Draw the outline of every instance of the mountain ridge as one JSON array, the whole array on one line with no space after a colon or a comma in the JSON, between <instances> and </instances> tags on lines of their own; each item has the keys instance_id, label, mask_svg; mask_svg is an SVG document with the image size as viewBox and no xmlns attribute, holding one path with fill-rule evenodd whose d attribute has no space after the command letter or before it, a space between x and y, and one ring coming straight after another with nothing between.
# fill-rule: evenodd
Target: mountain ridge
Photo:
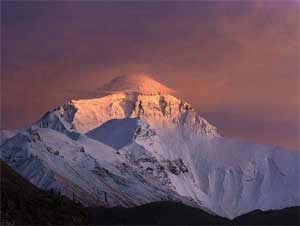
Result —
<instances>
[{"instance_id":1,"label":"mountain ridge","mask_svg":"<svg viewBox=\"0 0 300 226\"><path fill-rule=\"evenodd\" d=\"M142 93L136 92L141 86L133 87L125 85L125 91L121 92L116 87L120 87L118 82L113 88L119 92L108 93L104 96L92 99L73 100L48 112L35 124L18 132L15 136L5 138L0 147L1 158L23 176L39 187L48 190L52 188L60 189L64 195L71 197L75 194L81 202L87 205L122 206L129 207L163 200L180 201L188 205L208 210L225 217L232 218L255 209L278 209L299 204L298 174L300 167L297 161L297 153L277 147L229 139L220 135L216 128L199 115L189 104L167 93L149 92ZM100 136L96 132L94 137L88 133L94 130L101 131ZM139 82L145 83L145 76ZM126 142L117 143L124 138ZM126 138L128 130L131 135ZM111 141L108 137L115 137ZM136 123L125 124L132 121Z\"/></svg>"}]
</instances>

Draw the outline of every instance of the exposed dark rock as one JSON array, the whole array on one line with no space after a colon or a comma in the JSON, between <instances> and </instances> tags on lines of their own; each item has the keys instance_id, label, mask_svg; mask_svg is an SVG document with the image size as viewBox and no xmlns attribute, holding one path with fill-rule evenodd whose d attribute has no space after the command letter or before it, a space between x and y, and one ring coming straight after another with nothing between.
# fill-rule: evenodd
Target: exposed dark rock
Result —
<instances>
[{"instance_id":1,"label":"exposed dark rock","mask_svg":"<svg viewBox=\"0 0 300 226\"><path fill-rule=\"evenodd\" d=\"M84 147L80 146L79 151L84 153L85 151Z\"/></svg>"},{"instance_id":2,"label":"exposed dark rock","mask_svg":"<svg viewBox=\"0 0 300 226\"><path fill-rule=\"evenodd\" d=\"M183 162L183 160L182 159L179 159L171 161L168 160L166 161L168 170L172 173L176 175L180 175L179 174L188 172L188 169Z\"/></svg>"}]
</instances>

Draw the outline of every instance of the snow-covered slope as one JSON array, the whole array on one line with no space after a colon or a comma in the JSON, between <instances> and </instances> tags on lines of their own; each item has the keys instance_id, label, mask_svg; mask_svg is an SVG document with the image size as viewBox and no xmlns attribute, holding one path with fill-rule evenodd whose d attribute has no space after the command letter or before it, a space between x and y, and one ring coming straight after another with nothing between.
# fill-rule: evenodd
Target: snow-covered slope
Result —
<instances>
[{"instance_id":1,"label":"snow-covered slope","mask_svg":"<svg viewBox=\"0 0 300 226\"><path fill-rule=\"evenodd\" d=\"M140 118L112 119L99 127L87 133L87 135L108 145L119 149L119 153L134 156L131 164L140 159L141 155L154 159L162 166L168 169L166 173L172 189L182 195L192 197L198 204L206 207L223 216L234 217L257 208L264 209L278 209L299 204L299 186L298 182L299 172L298 152L285 150L275 146L259 145L253 143L227 139L220 137L202 137L198 136L190 139L180 130L161 128L157 132ZM153 163L141 167L147 170L153 172Z\"/></svg>"},{"instance_id":2,"label":"snow-covered slope","mask_svg":"<svg viewBox=\"0 0 300 226\"><path fill-rule=\"evenodd\" d=\"M87 136L98 141L102 142L107 145L112 147L117 150L133 142L143 142L143 144L147 144L153 147L160 142L158 137L156 136L156 132L150 128L149 124L142 119L138 117L136 118L112 119L103 124L99 127L86 133ZM161 149L161 147L156 147L156 149Z\"/></svg>"},{"instance_id":3,"label":"snow-covered slope","mask_svg":"<svg viewBox=\"0 0 300 226\"><path fill-rule=\"evenodd\" d=\"M44 189L58 188L71 197L75 196L87 205L93 204L112 206L116 205L131 206L161 200L180 200L190 205L197 205L223 216L231 218L255 209L275 209L299 205L299 152L272 146L262 145L223 138L218 132L217 129L196 113L190 105L173 96L171 89L144 75L118 77L101 89L101 98L73 100L47 113L29 130L24 130L11 137L7 135L1 147L1 158L33 183ZM36 137L35 133L39 134L40 140Z\"/></svg>"},{"instance_id":4,"label":"snow-covered slope","mask_svg":"<svg viewBox=\"0 0 300 226\"><path fill-rule=\"evenodd\" d=\"M72 140L67 136L51 129L41 128L36 128L18 134L5 142L1 147L1 158L32 183L43 189L59 191L68 196L87 205L118 206L134 206L154 201L168 200L184 200L187 204L194 205L188 199L180 196L157 181L148 181L138 173L136 169L131 165L113 149L97 141L90 139L83 135L76 141Z\"/></svg>"}]
</instances>

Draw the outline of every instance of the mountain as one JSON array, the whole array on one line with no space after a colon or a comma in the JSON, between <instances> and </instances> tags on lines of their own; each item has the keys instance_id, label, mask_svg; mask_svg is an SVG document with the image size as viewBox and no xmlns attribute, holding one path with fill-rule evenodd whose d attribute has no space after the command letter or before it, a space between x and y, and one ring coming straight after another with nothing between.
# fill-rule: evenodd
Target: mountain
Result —
<instances>
[{"instance_id":1,"label":"mountain","mask_svg":"<svg viewBox=\"0 0 300 226\"><path fill-rule=\"evenodd\" d=\"M7 165L4 162L0 161L1 173L1 212L0 225L44 225L48 224L65 225L81 225L88 224L88 219L89 213L83 206L78 203L76 204L67 198L54 193L41 190L23 178Z\"/></svg>"},{"instance_id":2,"label":"mountain","mask_svg":"<svg viewBox=\"0 0 300 226\"><path fill-rule=\"evenodd\" d=\"M299 207L292 207L281 210L276 210L264 212L257 210L230 221L228 219L209 214L200 209L187 206L183 204L174 202L157 202L148 204L141 206L129 208L116 207L112 208L94 207L84 207L79 203L69 199L52 191L43 191L33 185L19 175L7 165L0 160L1 174L1 215L0 224L3 225L19 224L24 225L42 225L46 224L59 225L111 225L115 224L120 225L134 225L157 225L161 224L168 225L211 225L224 224L228 225L232 224L245 225L243 224L254 225L270 224L273 225L299 225Z\"/></svg>"},{"instance_id":3,"label":"mountain","mask_svg":"<svg viewBox=\"0 0 300 226\"><path fill-rule=\"evenodd\" d=\"M210 124L193 109L191 105L175 97L172 90L145 75L135 75L118 77L102 87L97 98L72 100L48 112L39 120L30 127L21 129L11 136L3 136L1 149L1 159L35 185L45 190L54 189L69 197L74 197L83 204L89 206L98 205L110 207L117 206L130 207L160 201L174 201L200 208L223 217L232 218L256 209L266 210L282 208L299 205L299 152L270 145L259 145L254 143L228 139L219 134L217 128Z\"/></svg>"},{"instance_id":4,"label":"mountain","mask_svg":"<svg viewBox=\"0 0 300 226\"><path fill-rule=\"evenodd\" d=\"M275 210L263 212L257 210L230 221L228 219L209 214L198 208L194 208L180 203L172 202L156 202L136 207L128 208L116 207L112 208L94 207L84 207L79 203L69 199L59 194L56 194L52 191L43 191L33 185L19 175L6 164L0 161L1 173L1 214L0 225L20 225L43 225L47 224L58 225L123 225L137 224L142 225L157 225L161 224L166 225L208 225L227 224L242 225L246 224L251 225L261 225L265 224L276 225L299 225L299 207L292 207L281 210Z\"/></svg>"}]
</instances>

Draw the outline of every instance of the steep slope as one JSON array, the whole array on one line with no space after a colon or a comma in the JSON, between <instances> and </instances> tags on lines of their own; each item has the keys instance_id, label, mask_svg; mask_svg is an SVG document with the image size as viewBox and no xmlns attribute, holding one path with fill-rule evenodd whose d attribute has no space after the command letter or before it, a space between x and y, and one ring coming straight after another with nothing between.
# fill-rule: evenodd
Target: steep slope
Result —
<instances>
[{"instance_id":1,"label":"steep slope","mask_svg":"<svg viewBox=\"0 0 300 226\"><path fill-rule=\"evenodd\" d=\"M164 186L184 196L191 197L201 207L201 202L195 192L201 193L200 189L198 188L192 173L189 171L189 167L181 158L171 159L165 158L165 152L161 146L161 142L155 131L141 118L126 118L124 119L114 119L107 122L86 134L89 137L100 141L108 145L117 149L119 154L127 160L131 166L135 167L139 174L145 177L149 181L161 181Z\"/></svg>"},{"instance_id":2,"label":"steep slope","mask_svg":"<svg viewBox=\"0 0 300 226\"><path fill-rule=\"evenodd\" d=\"M118 149L128 144L133 141L132 140L133 138L138 125L140 122L140 120L136 118L127 118L123 120L119 119L114 119L110 120L99 127L94 129L95 130L89 131L86 135L91 138L95 139L116 149Z\"/></svg>"},{"instance_id":3,"label":"steep slope","mask_svg":"<svg viewBox=\"0 0 300 226\"><path fill-rule=\"evenodd\" d=\"M232 218L255 209L277 209L299 205L299 152L280 148L275 146L259 145L252 143L227 139L218 134L217 129L196 113L190 105L171 95L170 89L147 77L136 75L132 77L119 77L103 87L100 98L81 100L73 100L45 114L32 128L45 135L39 145L28 143L22 132L6 140L1 147L1 157L25 177L42 188L48 189L52 186L57 186L64 190L69 197L74 193L86 204L95 203L110 206L120 205L125 206L132 206L160 200L181 200L190 205L197 205L223 216ZM58 161L41 150L46 150L46 146L63 153L64 157ZM110 201L106 202L104 196L97 195L99 189L106 192ZM87 156L81 154L73 154L83 146ZM35 168L39 169L34 177L29 172ZM31 153L43 161L32 160ZM45 177L43 172L49 172L49 176ZM74 155L79 156L73 161Z\"/></svg>"},{"instance_id":4,"label":"steep slope","mask_svg":"<svg viewBox=\"0 0 300 226\"><path fill-rule=\"evenodd\" d=\"M23 178L7 165L4 162L0 161L1 173L1 218L0 225L44 225L48 224L59 225L81 225L89 223L89 212L81 205L73 202L65 197L49 192L42 191Z\"/></svg>"},{"instance_id":5,"label":"steep slope","mask_svg":"<svg viewBox=\"0 0 300 226\"><path fill-rule=\"evenodd\" d=\"M111 120L86 134L110 146L117 145L120 154L126 156L131 165L140 165L139 174L156 174L165 173L166 177L162 179L170 188L182 195L191 197L200 205L212 210L220 215L232 218L257 208L266 210L272 208L280 209L288 206L299 205L299 186L297 182L299 173L298 152L294 151L287 151L274 146L260 145L248 142L243 142L217 137L213 139L209 137L195 137L189 140L186 136L182 136L182 130L160 128L158 135L142 118L127 118ZM155 169L163 167L168 170L156 172ZM148 159L146 164L142 164L144 160Z\"/></svg>"},{"instance_id":6,"label":"steep slope","mask_svg":"<svg viewBox=\"0 0 300 226\"><path fill-rule=\"evenodd\" d=\"M114 93L100 98L85 100L73 100L72 105L76 110L72 123L75 129L81 133L85 133L97 127L103 123L111 119L119 119L129 117L137 117L142 116L151 126L160 125L166 126L169 125L186 126L184 127L190 126L195 135L206 134L213 136L221 136L217 133L217 129L211 125L194 111L188 103L183 102L169 94L156 95L148 95L133 93Z\"/></svg>"},{"instance_id":7,"label":"steep slope","mask_svg":"<svg viewBox=\"0 0 300 226\"><path fill-rule=\"evenodd\" d=\"M156 124L167 126L165 125L174 124L180 126L190 126L194 135L206 134L212 136L220 136L216 128L207 122L204 118L200 117L190 105L171 95L170 89L149 78L144 75L136 75L132 76L126 76L118 77L110 83L106 85L99 91L99 95L104 93L107 95L92 99L72 100L65 104L47 113L37 123L42 127L52 128L61 132L70 133L70 131L74 132L86 133L91 130L96 128L105 122L112 119L120 119L128 117L137 117L141 116L152 126ZM151 88L151 92L147 89ZM76 139L76 135L72 138Z\"/></svg>"},{"instance_id":8,"label":"steep slope","mask_svg":"<svg viewBox=\"0 0 300 226\"><path fill-rule=\"evenodd\" d=\"M60 193L81 202L85 205L118 206L132 206L139 205L153 201L168 200L181 200L187 203L192 203L186 198L179 195L158 181L148 181L146 177L138 173L136 167L129 164L127 160L118 154L116 150L112 149L101 143L81 135L76 141L61 133L51 129L37 127L34 129L30 128L5 141L1 148L1 159L4 161L32 183L42 189L60 191Z\"/></svg>"},{"instance_id":9,"label":"steep slope","mask_svg":"<svg viewBox=\"0 0 300 226\"><path fill-rule=\"evenodd\" d=\"M288 208L281 210L274 210L265 212L256 210L245 215L240 216L232 221L216 216L207 213L200 209L190 207L180 203L170 202L156 202L132 208L122 208L118 207L112 208L95 207L85 208L80 203L76 203L61 195L50 192L42 191L23 178L7 165L0 160L1 184L1 215L0 224L5 225L9 225L13 224L20 225L43 225L47 224L58 225L106 225L110 224L137 225L162 225L211 225L224 224L228 225L232 224L239 225L261 225L265 224L274 225L299 225L299 207Z\"/></svg>"}]
</instances>

